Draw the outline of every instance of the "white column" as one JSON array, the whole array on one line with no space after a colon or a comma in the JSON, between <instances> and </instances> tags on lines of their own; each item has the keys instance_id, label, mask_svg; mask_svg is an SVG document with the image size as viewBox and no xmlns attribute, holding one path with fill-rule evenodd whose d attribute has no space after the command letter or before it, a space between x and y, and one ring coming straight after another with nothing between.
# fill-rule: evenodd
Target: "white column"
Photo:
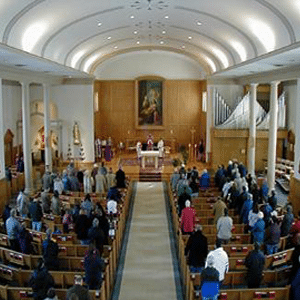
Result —
<instances>
[{"instance_id":1,"label":"white column","mask_svg":"<svg viewBox=\"0 0 300 300\"><path fill-rule=\"evenodd\" d=\"M25 185L25 192L29 195L33 193L32 167L31 147L30 128L30 105L29 86L29 82L23 82L21 83L22 87L22 120L23 142L24 165Z\"/></svg>"},{"instance_id":2,"label":"white column","mask_svg":"<svg viewBox=\"0 0 300 300\"><path fill-rule=\"evenodd\" d=\"M215 98L214 100L215 95L215 91L213 87L209 86L207 86L207 103L206 122L206 142L205 146L206 152L206 162L208 162L210 158L211 152L211 130L214 124L214 104Z\"/></svg>"},{"instance_id":3,"label":"white column","mask_svg":"<svg viewBox=\"0 0 300 300\"><path fill-rule=\"evenodd\" d=\"M257 97L257 85L259 84L253 83L252 83L250 87L250 95L249 108L250 114L249 131L248 152L248 171L253 177L255 174L255 155L256 135L256 126L255 109L255 105Z\"/></svg>"},{"instance_id":4,"label":"white column","mask_svg":"<svg viewBox=\"0 0 300 300\"><path fill-rule=\"evenodd\" d=\"M273 189L275 185L275 173L276 155L277 133L277 129L278 107L278 86L279 82L274 80L271 84L270 107L270 115L269 132L268 155L268 166L267 179L269 190L269 191Z\"/></svg>"},{"instance_id":5,"label":"white column","mask_svg":"<svg viewBox=\"0 0 300 300\"><path fill-rule=\"evenodd\" d=\"M0 136L1 140L0 145L0 179L4 178L5 176L5 158L4 139L4 133L5 135L4 128L4 103L2 91L2 79L0 79Z\"/></svg>"},{"instance_id":6,"label":"white column","mask_svg":"<svg viewBox=\"0 0 300 300\"><path fill-rule=\"evenodd\" d=\"M299 180L300 180L300 116L300 79L298 79L297 82L297 98L295 99L296 103L296 107L294 112L295 116L295 127L294 125L295 131L295 139L294 158L294 163L295 161L294 170L294 177Z\"/></svg>"},{"instance_id":7,"label":"white column","mask_svg":"<svg viewBox=\"0 0 300 300\"><path fill-rule=\"evenodd\" d=\"M52 171L52 156L50 140L50 100L49 98L50 88L49 84L43 84L44 100L44 127L45 147L45 166L49 166L47 170Z\"/></svg>"}]
</instances>

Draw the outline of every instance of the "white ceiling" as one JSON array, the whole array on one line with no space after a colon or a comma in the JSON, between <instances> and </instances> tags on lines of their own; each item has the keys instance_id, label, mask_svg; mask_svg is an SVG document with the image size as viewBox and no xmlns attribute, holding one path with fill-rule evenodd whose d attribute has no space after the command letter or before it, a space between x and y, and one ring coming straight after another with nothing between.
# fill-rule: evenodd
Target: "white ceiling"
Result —
<instances>
[{"instance_id":1,"label":"white ceiling","mask_svg":"<svg viewBox=\"0 0 300 300\"><path fill-rule=\"evenodd\" d=\"M24 69L56 76L88 77L93 74L97 66L108 59L121 54L152 49L182 54L196 61L206 73L207 76L220 77L238 77L260 72L272 71L292 65L300 65L300 52L298 43L300 42L300 0L184 0L71 0L23 0L0 1L0 66Z\"/></svg>"}]
</instances>

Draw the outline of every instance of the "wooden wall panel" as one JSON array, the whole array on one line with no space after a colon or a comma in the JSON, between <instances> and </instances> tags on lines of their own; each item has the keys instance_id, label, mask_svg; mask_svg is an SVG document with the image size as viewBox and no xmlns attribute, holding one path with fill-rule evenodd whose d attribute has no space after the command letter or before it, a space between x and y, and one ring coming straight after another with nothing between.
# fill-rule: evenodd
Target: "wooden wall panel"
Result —
<instances>
[{"instance_id":1,"label":"wooden wall panel","mask_svg":"<svg viewBox=\"0 0 300 300\"><path fill-rule=\"evenodd\" d=\"M290 192L288 197L289 201L290 202L292 203L295 217L297 216L299 211L300 211L300 180L293 177L291 177L290 186Z\"/></svg>"},{"instance_id":2,"label":"wooden wall panel","mask_svg":"<svg viewBox=\"0 0 300 300\"><path fill-rule=\"evenodd\" d=\"M179 144L186 144L191 143L191 128L196 128L195 142L199 142L201 138L205 138L206 126L204 122L206 122L206 114L202 112L202 91L206 89L206 82L191 80L166 80L164 83L164 114L163 118L164 126L164 130L141 130L135 128L135 81L97 81L95 84L95 91L98 91L99 99L99 111L95 113L95 137L106 138L111 136L114 142L124 142L128 138L135 138L146 142L147 134L152 133L156 142L161 136L165 139L176 138Z\"/></svg>"},{"instance_id":3,"label":"wooden wall panel","mask_svg":"<svg viewBox=\"0 0 300 300\"><path fill-rule=\"evenodd\" d=\"M216 170L218 165L221 164L227 165L229 160L236 159L240 162L243 162L247 167L248 161L248 138L249 134L248 130L212 130L212 167ZM255 167L256 171L263 171L268 157L268 131L257 131L256 146L256 160L255 158L256 163ZM287 135L287 130L279 130L277 138L277 147L276 152L278 157L282 157L282 150L283 152L282 144L283 140Z\"/></svg>"}]
</instances>

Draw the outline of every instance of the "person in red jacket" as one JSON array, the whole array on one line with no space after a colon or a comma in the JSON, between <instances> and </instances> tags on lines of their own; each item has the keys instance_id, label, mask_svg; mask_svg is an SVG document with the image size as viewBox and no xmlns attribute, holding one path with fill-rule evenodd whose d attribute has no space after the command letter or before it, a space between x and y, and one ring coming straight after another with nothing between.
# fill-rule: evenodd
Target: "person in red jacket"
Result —
<instances>
[{"instance_id":1,"label":"person in red jacket","mask_svg":"<svg viewBox=\"0 0 300 300\"><path fill-rule=\"evenodd\" d=\"M190 207L191 203L188 199L185 203L185 207L186 206L182 211L181 216L181 225L182 233L185 234L191 234L193 233L196 221L196 211L195 209Z\"/></svg>"},{"instance_id":2,"label":"person in red jacket","mask_svg":"<svg viewBox=\"0 0 300 300\"><path fill-rule=\"evenodd\" d=\"M300 234L300 210L298 213L297 219L293 225L292 226L289 233L290 234L292 246L296 246L297 244L298 238L298 234Z\"/></svg>"}]
</instances>

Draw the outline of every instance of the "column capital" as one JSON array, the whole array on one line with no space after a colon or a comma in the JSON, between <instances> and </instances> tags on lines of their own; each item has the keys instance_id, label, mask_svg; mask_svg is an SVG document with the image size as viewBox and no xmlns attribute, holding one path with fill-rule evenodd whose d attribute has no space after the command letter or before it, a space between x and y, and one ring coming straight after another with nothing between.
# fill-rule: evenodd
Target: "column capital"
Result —
<instances>
[{"instance_id":1,"label":"column capital","mask_svg":"<svg viewBox=\"0 0 300 300\"><path fill-rule=\"evenodd\" d=\"M256 87L260 84L258 83L250 83L250 86L252 87Z\"/></svg>"},{"instance_id":2,"label":"column capital","mask_svg":"<svg viewBox=\"0 0 300 300\"><path fill-rule=\"evenodd\" d=\"M274 86L278 86L279 85L281 81L272 81L271 80L270 85Z\"/></svg>"},{"instance_id":3,"label":"column capital","mask_svg":"<svg viewBox=\"0 0 300 300\"><path fill-rule=\"evenodd\" d=\"M22 87L27 86L29 86L31 82L29 80L27 81L28 80L24 80L19 82L20 83Z\"/></svg>"}]
</instances>

